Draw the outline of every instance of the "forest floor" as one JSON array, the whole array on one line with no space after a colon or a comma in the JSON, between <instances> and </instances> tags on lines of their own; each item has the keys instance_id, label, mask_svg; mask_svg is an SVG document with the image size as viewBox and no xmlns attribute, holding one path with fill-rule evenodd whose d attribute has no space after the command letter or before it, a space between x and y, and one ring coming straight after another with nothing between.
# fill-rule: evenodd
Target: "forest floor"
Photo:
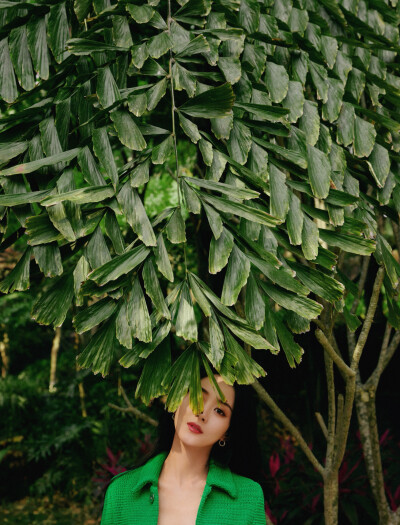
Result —
<instances>
[{"instance_id":1,"label":"forest floor","mask_svg":"<svg viewBox=\"0 0 400 525\"><path fill-rule=\"evenodd\" d=\"M51 501L47 496L40 498L25 498L19 501L4 503L0 504L0 525L99 525L100 521L100 517L95 516L96 512L94 508L88 508L88 507L70 500L60 495L54 495Z\"/></svg>"}]
</instances>

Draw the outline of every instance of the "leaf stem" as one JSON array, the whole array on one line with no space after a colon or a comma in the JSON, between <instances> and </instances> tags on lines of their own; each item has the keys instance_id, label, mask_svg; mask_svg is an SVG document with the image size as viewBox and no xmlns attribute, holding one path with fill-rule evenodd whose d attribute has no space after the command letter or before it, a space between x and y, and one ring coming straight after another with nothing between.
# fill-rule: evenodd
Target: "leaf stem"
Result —
<instances>
[{"instance_id":1,"label":"leaf stem","mask_svg":"<svg viewBox=\"0 0 400 525\"><path fill-rule=\"evenodd\" d=\"M182 214L182 202L180 186L180 178L179 161L178 156L176 135L175 118L176 106L175 108L174 86L174 82L172 72L172 65L174 61L172 50L170 48L169 55L170 53L169 64L170 92L171 94L171 108L172 130L172 134L174 146L174 150L176 165L176 178L177 186L178 204ZM167 29L169 35L171 38L171 32L170 27L172 18L171 17L171 0L168 0L168 6ZM183 244L185 274L186 278L188 270L187 267L186 244L186 240Z\"/></svg>"}]
</instances>

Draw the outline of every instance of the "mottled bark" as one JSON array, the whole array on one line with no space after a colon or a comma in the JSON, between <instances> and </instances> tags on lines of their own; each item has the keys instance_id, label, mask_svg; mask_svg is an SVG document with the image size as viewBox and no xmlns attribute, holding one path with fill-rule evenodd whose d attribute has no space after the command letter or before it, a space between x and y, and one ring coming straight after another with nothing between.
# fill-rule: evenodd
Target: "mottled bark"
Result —
<instances>
[{"instance_id":1,"label":"mottled bark","mask_svg":"<svg viewBox=\"0 0 400 525\"><path fill-rule=\"evenodd\" d=\"M57 327L53 341L51 351L50 368L49 391L52 393L56 391L56 380L57 362L58 354L60 346L61 334L61 327Z\"/></svg>"}]
</instances>

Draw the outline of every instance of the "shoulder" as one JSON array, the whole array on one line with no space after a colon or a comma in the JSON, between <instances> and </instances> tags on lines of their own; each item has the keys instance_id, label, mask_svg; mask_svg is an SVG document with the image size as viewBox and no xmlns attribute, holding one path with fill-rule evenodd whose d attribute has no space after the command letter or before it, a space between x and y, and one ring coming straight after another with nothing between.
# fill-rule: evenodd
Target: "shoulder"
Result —
<instances>
[{"instance_id":1,"label":"shoulder","mask_svg":"<svg viewBox=\"0 0 400 525\"><path fill-rule=\"evenodd\" d=\"M233 480L239 493L241 497L245 498L249 498L256 499L263 498L263 491L261 485L255 481L251 479L232 472Z\"/></svg>"},{"instance_id":2,"label":"shoulder","mask_svg":"<svg viewBox=\"0 0 400 525\"><path fill-rule=\"evenodd\" d=\"M122 472L113 477L110 482L108 487L107 492L111 494L122 493L133 489L141 478L142 473L144 468L146 464L139 467Z\"/></svg>"}]
</instances>

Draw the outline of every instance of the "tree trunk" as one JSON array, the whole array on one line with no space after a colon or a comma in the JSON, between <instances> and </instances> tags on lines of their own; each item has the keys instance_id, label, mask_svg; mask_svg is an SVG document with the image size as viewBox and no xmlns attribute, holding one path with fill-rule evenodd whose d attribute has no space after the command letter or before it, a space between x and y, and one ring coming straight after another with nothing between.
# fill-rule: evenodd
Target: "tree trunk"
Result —
<instances>
[{"instance_id":1,"label":"tree trunk","mask_svg":"<svg viewBox=\"0 0 400 525\"><path fill-rule=\"evenodd\" d=\"M374 391L367 391L360 382L357 382L356 401L356 408L363 453L368 477L379 517L379 525L400 525L400 516L392 512L389 506L385 492L381 455L380 453L379 434L376 417L375 395Z\"/></svg>"},{"instance_id":2,"label":"tree trunk","mask_svg":"<svg viewBox=\"0 0 400 525\"><path fill-rule=\"evenodd\" d=\"M328 472L324 478L324 509L325 525L338 525L338 496L339 492L338 477L338 471Z\"/></svg>"},{"instance_id":3,"label":"tree trunk","mask_svg":"<svg viewBox=\"0 0 400 525\"><path fill-rule=\"evenodd\" d=\"M61 337L61 327L57 327L53 341L51 352L50 369L49 392L54 393L56 390L56 380L57 360Z\"/></svg>"},{"instance_id":4,"label":"tree trunk","mask_svg":"<svg viewBox=\"0 0 400 525\"><path fill-rule=\"evenodd\" d=\"M2 362L1 373L1 377L4 378L7 376L9 364L9 361L7 353L7 349L9 341L8 335L6 331L4 333L3 339L0 343L0 353Z\"/></svg>"}]
</instances>

